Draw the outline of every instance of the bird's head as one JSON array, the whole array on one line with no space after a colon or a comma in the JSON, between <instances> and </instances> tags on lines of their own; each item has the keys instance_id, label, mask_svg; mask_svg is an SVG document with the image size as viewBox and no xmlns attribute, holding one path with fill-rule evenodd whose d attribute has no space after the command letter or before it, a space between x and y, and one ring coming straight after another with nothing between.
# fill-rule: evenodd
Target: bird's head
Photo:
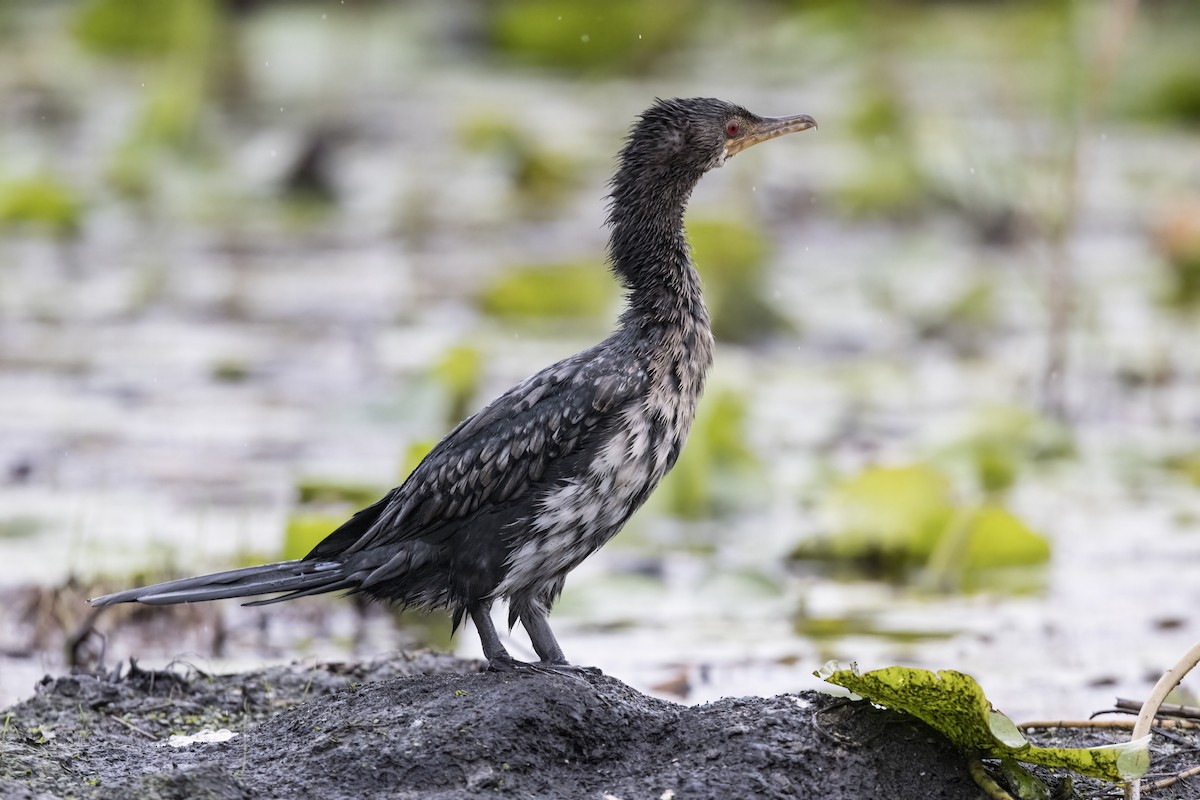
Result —
<instances>
[{"instance_id":1,"label":"bird's head","mask_svg":"<svg viewBox=\"0 0 1200 800\"><path fill-rule=\"evenodd\" d=\"M659 99L643 113L632 129L622 159L625 166L635 166L661 179L672 175L685 182L697 180L700 175L723 164L727 158L758 143L786 134L816 127L816 122L808 114L774 118L758 116L737 105L713 98Z\"/></svg>"}]
</instances>

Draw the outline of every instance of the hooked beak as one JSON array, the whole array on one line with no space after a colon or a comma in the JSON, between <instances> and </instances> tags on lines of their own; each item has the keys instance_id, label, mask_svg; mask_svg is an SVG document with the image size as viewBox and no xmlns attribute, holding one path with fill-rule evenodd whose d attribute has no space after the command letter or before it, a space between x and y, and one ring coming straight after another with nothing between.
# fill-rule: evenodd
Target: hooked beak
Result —
<instances>
[{"instance_id":1,"label":"hooked beak","mask_svg":"<svg viewBox=\"0 0 1200 800\"><path fill-rule=\"evenodd\" d=\"M769 118L761 118L745 126L741 133L726 143L726 156L732 156L758 143L787 134L817 127L817 123L811 116L802 114L792 116Z\"/></svg>"}]
</instances>

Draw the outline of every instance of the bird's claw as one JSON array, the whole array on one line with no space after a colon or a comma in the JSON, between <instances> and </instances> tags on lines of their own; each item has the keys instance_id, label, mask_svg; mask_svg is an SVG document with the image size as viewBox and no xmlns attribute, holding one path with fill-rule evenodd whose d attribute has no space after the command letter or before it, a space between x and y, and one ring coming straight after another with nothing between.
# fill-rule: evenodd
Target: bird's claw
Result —
<instances>
[{"instance_id":1,"label":"bird's claw","mask_svg":"<svg viewBox=\"0 0 1200 800\"><path fill-rule=\"evenodd\" d=\"M594 676L603 675L602 671L597 667L575 665L564 662L560 663L543 661L535 662L525 662L514 659L491 659L488 664L487 671L499 673L524 671L543 674L549 674L573 677L578 677L586 675Z\"/></svg>"}]
</instances>

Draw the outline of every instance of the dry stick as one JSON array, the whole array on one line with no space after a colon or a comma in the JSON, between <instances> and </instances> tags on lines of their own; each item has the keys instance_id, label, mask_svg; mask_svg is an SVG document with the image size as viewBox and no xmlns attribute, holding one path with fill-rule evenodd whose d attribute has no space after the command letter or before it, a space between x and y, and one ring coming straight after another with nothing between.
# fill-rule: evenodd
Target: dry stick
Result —
<instances>
[{"instance_id":1,"label":"dry stick","mask_svg":"<svg viewBox=\"0 0 1200 800\"><path fill-rule=\"evenodd\" d=\"M1136 721L1132 719L1106 720L1098 720L1093 719L1074 721L1065 720L1051 721L1033 721L1022 723L1017 727L1022 730L1049 729L1059 728L1066 729L1131 729L1135 727ZM1170 719L1154 719L1153 724L1156 728L1189 730L1200 728L1200 723L1188 720Z\"/></svg>"},{"instance_id":2,"label":"dry stick","mask_svg":"<svg viewBox=\"0 0 1200 800\"><path fill-rule=\"evenodd\" d=\"M1175 775L1161 779L1152 784L1147 787L1147 791L1166 788L1184 779L1200 775L1200 767L1193 767L1193 768L1180 772Z\"/></svg>"},{"instance_id":3,"label":"dry stick","mask_svg":"<svg viewBox=\"0 0 1200 800\"><path fill-rule=\"evenodd\" d=\"M1159 714L1186 719L1200 720L1200 707L1176 704L1164 704L1159 708ZM1140 701L1122 698L1117 698L1115 706L1122 711L1140 712L1143 703Z\"/></svg>"},{"instance_id":4,"label":"dry stick","mask_svg":"<svg viewBox=\"0 0 1200 800\"><path fill-rule=\"evenodd\" d=\"M152 733L119 716L111 716L110 718L132 731L153 741L157 741L158 737Z\"/></svg>"},{"instance_id":5,"label":"dry stick","mask_svg":"<svg viewBox=\"0 0 1200 800\"><path fill-rule=\"evenodd\" d=\"M1130 739L1135 741L1148 736L1156 714L1166 697L1179 683L1188 672L1200 662L1200 641L1184 655L1180 661L1165 672L1156 684L1143 705ZM1141 800L1141 784L1140 779L1127 783L1125 795L1127 800Z\"/></svg>"}]
</instances>

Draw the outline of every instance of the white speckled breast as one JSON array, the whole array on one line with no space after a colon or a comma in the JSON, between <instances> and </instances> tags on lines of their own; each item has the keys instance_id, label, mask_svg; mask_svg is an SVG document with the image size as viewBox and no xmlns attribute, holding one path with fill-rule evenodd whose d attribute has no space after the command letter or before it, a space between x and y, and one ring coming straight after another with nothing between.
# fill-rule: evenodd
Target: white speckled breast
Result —
<instances>
[{"instance_id":1,"label":"white speckled breast","mask_svg":"<svg viewBox=\"0 0 1200 800\"><path fill-rule=\"evenodd\" d=\"M509 571L493 596L541 595L547 587L556 595L566 574L616 534L674 464L694 421L695 411L712 360L713 340L702 304L697 315L687 315L677 323L658 331L662 337L646 370L650 379L648 391L622 411L619 422L586 471L549 490L537 503L538 512L529 523L536 536L517 547L508 558Z\"/></svg>"}]
</instances>

